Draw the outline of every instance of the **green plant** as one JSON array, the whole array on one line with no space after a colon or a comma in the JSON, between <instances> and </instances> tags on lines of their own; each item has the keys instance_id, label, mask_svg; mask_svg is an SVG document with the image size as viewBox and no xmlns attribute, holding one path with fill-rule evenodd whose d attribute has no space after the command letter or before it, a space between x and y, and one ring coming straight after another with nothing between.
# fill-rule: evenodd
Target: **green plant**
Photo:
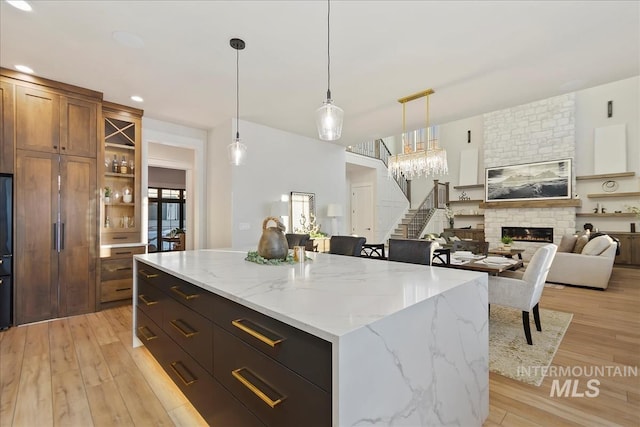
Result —
<instances>
[{"instance_id":1,"label":"green plant","mask_svg":"<svg viewBox=\"0 0 640 427\"><path fill-rule=\"evenodd\" d=\"M506 235L501 238L502 243L506 245L510 245L513 241L513 238L509 236Z\"/></svg>"},{"instance_id":2,"label":"green plant","mask_svg":"<svg viewBox=\"0 0 640 427\"><path fill-rule=\"evenodd\" d=\"M112 191L111 187L107 186L104 189L104 196L107 197L111 197Z\"/></svg>"}]
</instances>

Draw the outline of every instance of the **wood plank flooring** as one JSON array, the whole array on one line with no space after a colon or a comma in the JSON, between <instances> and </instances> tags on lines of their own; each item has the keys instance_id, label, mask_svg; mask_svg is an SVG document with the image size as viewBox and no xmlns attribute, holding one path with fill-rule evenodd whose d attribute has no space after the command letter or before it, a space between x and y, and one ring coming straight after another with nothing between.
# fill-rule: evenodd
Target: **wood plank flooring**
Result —
<instances>
[{"instance_id":1,"label":"wood plank flooring","mask_svg":"<svg viewBox=\"0 0 640 427\"><path fill-rule=\"evenodd\" d=\"M131 306L124 306L86 315L12 328L0 333L0 426L30 427L35 426L172 426L196 426L207 425L144 347L131 348ZM562 289L545 288L540 307L574 313L574 318L553 361L554 366L576 367L605 366L640 366L640 269L615 268L607 291L566 287ZM490 414L484 426L640 426L640 377L600 376L599 395L595 397L550 397L553 378L547 377L539 388L498 375L490 374ZM579 391L586 392L586 377L581 377Z\"/></svg>"}]
</instances>

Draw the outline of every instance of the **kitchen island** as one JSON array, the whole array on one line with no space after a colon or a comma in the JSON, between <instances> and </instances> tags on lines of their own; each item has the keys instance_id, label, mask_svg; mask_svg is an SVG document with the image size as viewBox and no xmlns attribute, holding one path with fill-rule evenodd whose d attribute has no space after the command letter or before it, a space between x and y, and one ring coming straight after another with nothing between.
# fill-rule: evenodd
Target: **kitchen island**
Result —
<instances>
[{"instance_id":1,"label":"kitchen island","mask_svg":"<svg viewBox=\"0 0 640 427\"><path fill-rule=\"evenodd\" d=\"M336 426L373 425L416 426L446 425L481 426L488 415L488 305L487 274L435 267L319 253L307 253L311 260L293 265L260 265L243 260L247 253L221 250L201 250L137 255L134 270L134 338L134 346L143 342L201 413L212 425L329 425Z\"/></svg>"}]
</instances>

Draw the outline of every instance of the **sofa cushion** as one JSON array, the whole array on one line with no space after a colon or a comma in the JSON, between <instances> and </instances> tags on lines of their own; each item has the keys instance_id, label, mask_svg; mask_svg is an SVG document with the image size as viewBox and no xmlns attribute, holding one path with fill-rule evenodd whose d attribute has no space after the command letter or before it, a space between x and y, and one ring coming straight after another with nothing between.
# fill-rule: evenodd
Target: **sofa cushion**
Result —
<instances>
[{"instance_id":1,"label":"sofa cushion","mask_svg":"<svg viewBox=\"0 0 640 427\"><path fill-rule=\"evenodd\" d=\"M601 254L614 242L609 236L605 235L601 235L593 239L586 244L583 249L581 253L584 255L592 255L596 256Z\"/></svg>"},{"instance_id":2,"label":"sofa cushion","mask_svg":"<svg viewBox=\"0 0 640 427\"><path fill-rule=\"evenodd\" d=\"M567 252L569 253L573 251L578 237L579 236L575 235L565 234L567 235L563 235L557 251L560 252Z\"/></svg>"},{"instance_id":3,"label":"sofa cushion","mask_svg":"<svg viewBox=\"0 0 640 427\"><path fill-rule=\"evenodd\" d=\"M573 253L580 254L581 254L584 247L588 242L588 236L586 235L582 235L577 238L573 251Z\"/></svg>"}]
</instances>

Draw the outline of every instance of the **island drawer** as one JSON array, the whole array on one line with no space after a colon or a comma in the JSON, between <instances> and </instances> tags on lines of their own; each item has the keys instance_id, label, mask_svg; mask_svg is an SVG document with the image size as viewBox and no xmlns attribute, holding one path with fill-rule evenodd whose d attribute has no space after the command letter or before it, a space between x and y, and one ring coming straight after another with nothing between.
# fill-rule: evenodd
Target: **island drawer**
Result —
<instances>
[{"instance_id":1,"label":"island drawer","mask_svg":"<svg viewBox=\"0 0 640 427\"><path fill-rule=\"evenodd\" d=\"M143 281L138 281L138 285L137 306L155 322L159 325L162 325L163 317L163 309L166 304L166 300L168 297L163 293L153 286Z\"/></svg>"},{"instance_id":2,"label":"island drawer","mask_svg":"<svg viewBox=\"0 0 640 427\"><path fill-rule=\"evenodd\" d=\"M216 297L213 311L215 315L214 322L238 338L301 375L327 392L331 392L331 343L244 306L220 297Z\"/></svg>"},{"instance_id":3,"label":"island drawer","mask_svg":"<svg viewBox=\"0 0 640 427\"><path fill-rule=\"evenodd\" d=\"M164 307L163 326L164 331L184 350L209 372L213 373L213 339L212 322L196 313L188 308L171 299L167 299Z\"/></svg>"},{"instance_id":4,"label":"island drawer","mask_svg":"<svg viewBox=\"0 0 640 427\"><path fill-rule=\"evenodd\" d=\"M280 427L293 426L303 426L307 427L331 425L331 395L256 349L217 326L214 326L214 338L217 348L222 348L226 351L216 351L214 355L214 376L262 421L267 425Z\"/></svg>"},{"instance_id":5,"label":"island drawer","mask_svg":"<svg viewBox=\"0 0 640 427\"><path fill-rule=\"evenodd\" d=\"M210 292L206 290L175 277L160 270L149 266L143 263L138 263L138 275L139 279L155 286L177 301L213 321L213 300L217 297Z\"/></svg>"}]
</instances>

